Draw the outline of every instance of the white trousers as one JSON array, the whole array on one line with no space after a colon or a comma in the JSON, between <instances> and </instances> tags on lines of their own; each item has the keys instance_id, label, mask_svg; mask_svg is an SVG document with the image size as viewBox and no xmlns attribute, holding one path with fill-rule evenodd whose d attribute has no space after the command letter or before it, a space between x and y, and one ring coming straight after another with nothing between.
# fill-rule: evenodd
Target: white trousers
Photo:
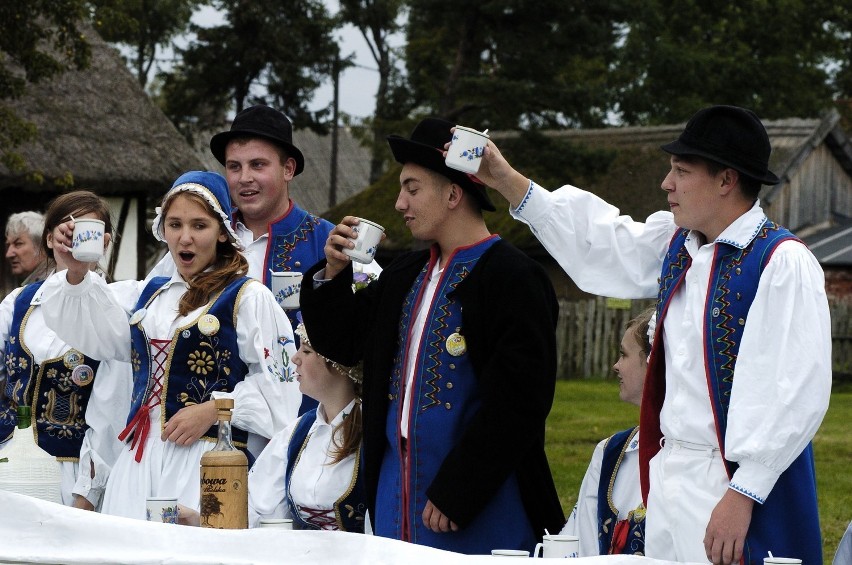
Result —
<instances>
[{"instance_id":1,"label":"white trousers","mask_svg":"<svg viewBox=\"0 0 852 565\"><path fill-rule=\"evenodd\" d=\"M711 447L670 440L666 440L664 447L649 463L649 489L646 519L646 556L655 559L682 562L706 563L707 559L703 541L711 513L728 488L729 482L720 451Z\"/></svg>"}]
</instances>

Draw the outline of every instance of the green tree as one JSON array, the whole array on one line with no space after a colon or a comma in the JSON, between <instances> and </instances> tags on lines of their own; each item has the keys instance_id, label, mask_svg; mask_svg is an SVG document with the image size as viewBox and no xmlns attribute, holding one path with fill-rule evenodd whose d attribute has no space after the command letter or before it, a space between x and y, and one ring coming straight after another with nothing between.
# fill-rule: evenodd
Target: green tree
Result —
<instances>
[{"instance_id":1,"label":"green tree","mask_svg":"<svg viewBox=\"0 0 852 565\"><path fill-rule=\"evenodd\" d=\"M225 13L226 24L206 29L192 24L190 28L197 38L185 49L180 50L181 61L170 74L163 76L162 98L167 115L183 130L190 124L199 126L220 125L220 117L233 108L238 112L247 106L256 103L269 103L289 115L296 127L309 127L322 131L327 108L314 113L307 107L315 91L330 73L337 47L332 38L334 22L320 0L220 0L214 5Z\"/></svg>"},{"instance_id":2,"label":"green tree","mask_svg":"<svg viewBox=\"0 0 852 565\"><path fill-rule=\"evenodd\" d=\"M184 33L187 29L194 10L201 5L206 4L205 0L91 0L95 25L102 37L108 42L124 44L130 47L133 52L132 68L140 84L144 88L147 84L150 71L156 59L158 47L165 47L170 45L173 38Z\"/></svg>"},{"instance_id":3,"label":"green tree","mask_svg":"<svg viewBox=\"0 0 852 565\"><path fill-rule=\"evenodd\" d=\"M88 65L91 53L84 34L79 28L86 15L84 0L18 0L0 2L0 162L14 172L26 171L26 164L15 148L37 136L35 125L17 115L13 107L1 101L21 98L29 84L47 79L70 69L83 69Z\"/></svg>"},{"instance_id":4,"label":"green tree","mask_svg":"<svg viewBox=\"0 0 852 565\"><path fill-rule=\"evenodd\" d=\"M400 19L404 12L405 0L341 0L339 17L343 22L351 24L357 28L367 44L378 71L379 79L375 100L375 110L369 125L372 134L370 142L372 153L370 172L370 183L376 182L382 174L388 154L385 138L405 116L410 108L406 102L401 85L402 78L398 68L398 57L389 41L389 37L401 30Z\"/></svg>"},{"instance_id":5,"label":"green tree","mask_svg":"<svg viewBox=\"0 0 852 565\"><path fill-rule=\"evenodd\" d=\"M479 2L437 3L431 0L411 0L406 58L409 82L418 103L426 110L451 120L494 129L512 129L525 127L599 126L605 121L613 87L608 70L614 61L616 44L623 16L623 0L494 0Z\"/></svg>"},{"instance_id":6,"label":"green tree","mask_svg":"<svg viewBox=\"0 0 852 565\"><path fill-rule=\"evenodd\" d=\"M674 123L685 120L701 107L712 104L733 104L750 108L763 118L813 117L830 104L832 99L826 63L837 51L837 37L826 31L826 24L834 15L835 0L756 0L749 2L730 0L631 0L630 16L616 71L624 86L617 96L617 107L625 122L633 124Z\"/></svg>"},{"instance_id":7,"label":"green tree","mask_svg":"<svg viewBox=\"0 0 852 565\"><path fill-rule=\"evenodd\" d=\"M836 100L836 104L843 118L843 126L848 131L852 131L852 7L847 3L836 3L834 17L826 25L827 31L832 34L837 43L838 49L835 59L836 63L830 67L834 70L832 83Z\"/></svg>"}]
</instances>

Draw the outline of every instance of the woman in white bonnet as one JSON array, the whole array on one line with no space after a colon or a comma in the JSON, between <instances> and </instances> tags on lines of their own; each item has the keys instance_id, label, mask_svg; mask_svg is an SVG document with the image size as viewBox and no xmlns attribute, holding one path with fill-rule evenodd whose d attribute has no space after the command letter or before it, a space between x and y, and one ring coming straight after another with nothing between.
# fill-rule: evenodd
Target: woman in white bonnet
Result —
<instances>
[{"instance_id":1,"label":"woman in white bonnet","mask_svg":"<svg viewBox=\"0 0 852 565\"><path fill-rule=\"evenodd\" d=\"M234 444L244 449L250 433L267 439L296 419L301 397L294 380L290 360L295 351L292 327L267 287L247 277L247 261L239 251L242 247L229 222L231 206L226 180L218 173L195 171L180 176L165 196L152 225L155 238L166 242L177 269L173 276L141 281L124 281L108 285L92 276L69 253L74 221L67 222L58 234L56 252L67 254L69 268L45 282L44 319L64 340L100 358L130 361L134 372L133 396L125 428L118 438L127 443L109 477L102 512L145 520L147 497L176 497L180 505L199 510L199 467L201 455L215 446L217 417L213 398L232 397L235 401L232 422Z\"/></svg>"}]
</instances>

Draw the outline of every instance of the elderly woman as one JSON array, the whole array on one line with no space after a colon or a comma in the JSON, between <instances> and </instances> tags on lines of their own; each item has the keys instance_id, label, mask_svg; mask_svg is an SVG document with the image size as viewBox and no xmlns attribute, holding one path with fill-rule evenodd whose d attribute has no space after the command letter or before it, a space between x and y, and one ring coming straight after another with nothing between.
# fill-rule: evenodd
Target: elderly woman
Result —
<instances>
[{"instance_id":1,"label":"elderly woman","mask_svg":"<svg viewBox=\"0 0 852 565\"><path fill-rule=\"evenodd\" d=\"M47 274L48 267L41 239L45 221L43 215L34 211L26 211L10 215L7 221L5 231L6 243L6 250L5 257L9 263L12 274L22 280L24 284L44 279Z\"/></svg>"}]
</instances>

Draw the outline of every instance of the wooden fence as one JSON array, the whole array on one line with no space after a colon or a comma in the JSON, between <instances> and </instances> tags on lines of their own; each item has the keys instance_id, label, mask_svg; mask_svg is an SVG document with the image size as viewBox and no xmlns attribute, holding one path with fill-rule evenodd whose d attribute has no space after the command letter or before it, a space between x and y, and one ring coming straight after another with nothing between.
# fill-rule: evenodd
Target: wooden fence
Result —
<instances>
[{"instance_id":1,"label":"wooden fence","mask_svg":"<svg viewBox=\"0 0 852 565\"><path fill-rule=\"evenodd\" d=\"M557 377L561 379L610 378L614 376L612 366L617 358L620 341L627 321L654 304L654 300L620 300L597 297L592 299L577 301L561 300L557 332L558 362ZM852 303L837 303L831 305L833 365L836 378L852 378Z\"/></svg>"}]
</instances>

